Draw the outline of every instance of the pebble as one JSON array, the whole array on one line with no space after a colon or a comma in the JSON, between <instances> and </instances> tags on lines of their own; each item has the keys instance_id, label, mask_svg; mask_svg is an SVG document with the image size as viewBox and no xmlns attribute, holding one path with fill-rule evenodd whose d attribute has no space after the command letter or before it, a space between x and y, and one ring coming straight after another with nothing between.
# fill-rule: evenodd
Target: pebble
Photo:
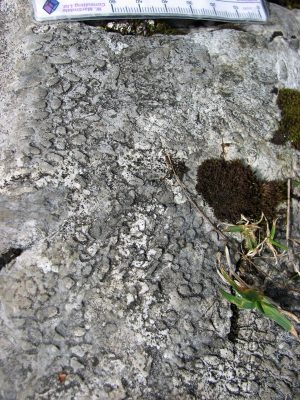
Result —
<instances>
[{"instance_id":1,"label":"pebble","mask_svg":"<svg viewBox=\"0 0 300 400\"><path fill-rule=\"evenodd\" d=\"M68 64L72 62L71 58L64 56L52 56L48 58L48 62L51 64L55 64L59 65Z\"/></svg>"},{"instance_id":2,"label":"pebble","mask_svg":"<svg viewBox=\"0 0 300 400\"><path fill-rule=\"evenodd\" d=\"M44 321L57 315L58 313L58 308L57 308L53 306L51 306L38 310L37 315L37 316L40 321Z\"/></svg>"},{"instance_id":3,"label":"pebble","mask_svg":"<svg viewBox=\"0 0 300 400\"><path fill-rule=\"evenodd\" d=\"M85 328L80 327L76 327L73 331L73 335L76 337L80 337L84 336L86 332Z\"/></svg>"}]
</instances>

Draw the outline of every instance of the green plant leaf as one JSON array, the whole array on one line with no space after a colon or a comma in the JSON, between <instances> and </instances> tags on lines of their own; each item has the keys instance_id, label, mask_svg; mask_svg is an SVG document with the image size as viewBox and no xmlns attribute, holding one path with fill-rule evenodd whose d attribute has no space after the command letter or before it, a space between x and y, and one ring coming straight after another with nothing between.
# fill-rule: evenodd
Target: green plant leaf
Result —
<instances>
[{"instance_id":1,"label":"green plant leaf","mask_svg":"<svg viewBox=\"0 0 300 400\"><path fill-rule=\"evenodd\" d=\"M238 297L231 294L222 289L220 289L222 296L231 303L235 304L237 307L245 309L251 309L255 308L255 302L249 301L245 299L242 297Z\"/></svg>"},{"instance_id":2,"label":"green plant leaf","mask_svg":"<svg viewBox=\"0 0 300 400\"><path fill-rule=\"evenodd\" d=\"M235 305L239 308L244 309L255 309L259 312L264 316L274 321L275 322L288 332L290 333L298 339L298 334L292 323L281 313L277 307L267 302L265 297L262 301L256 300L251 301L240 295L239 296L233 295L229 293L222 289L220 289L221 294L226 300ZM256 292L253 289L252 292Z\"/></svg>"},{"instance_id":3,"label":"green plant leaf","mask_svg":"<svg viewBox=\"0 0 300 400\"><path fill-rule=\"evenodd\" d=\"M274 221L273 222L269 238L271 240L273 240L275 236L276 230L276 220Z\"/></svg>"},{"instance_id":4,"label":"green plant leaf","mask_svg":"<svg viewBox=\"0 0 300 400\"><path fill-rule=\"evenodd\" d=\"M269 243L272 245L277 247L285 251L288 251L288 247L287 247L284 245L272 239L269 239Z\"/></svg>"},{"instance_id":5,"label":"green plant leaf","mask_svg":"<svg viewBox=\"0 0 300 400\"><path fill-rule=\"evenodd\" d=\"M240 289L239 294L244 298L249 301L254 302L260 302L263 298L262 294L257 290L255 289L245 288L247 289Z\"/></svg>"},{"instance_id":6,"label":"green plant leaf","mask_svg":"<svg viewBox=\"0 0 300 400\"><path fill-rule=\"evenodd\" d=\"M225 228L226 233L227 232L234 233L242 233L244 230L245 229L243 225L231 225L233 226L229 226Z\"/></svg>"},{"instance_id":7,"label":"green plant leaf","mask_svg":"<svg viewBox=\"0 0 300 400\"><path fill-rule=\"evenodd\" d=\"M270 304L262 301L261 305L263 310L263 314L274 321L287 331L295 335L295 329L291 322L280 312L277 308Z\"/></svg>"},{"instance_id":8,"label":"green plant leaf","mask_svg":"<svg viewBox=\"0 0 300 400\"><path fill-rule=\"evenodd\" d=\"M239 292L239 288L237 284L235 282L227 273L224 269L225 268L221 268L219 271L228 284L232 286L234 290L235 289L238 293Z\"/></svg>"},{"instance_id":9,"label":"green plant leaf","mask_svg":"<svg viewBox=\"0 0 300 400\"><path fill-rule=\"evenodd\" d=\"M260 313L265 314L264 311L264 310L260 301L257 301L255 305L256 311L257 309Z\"/></svg>"}]
</instances>

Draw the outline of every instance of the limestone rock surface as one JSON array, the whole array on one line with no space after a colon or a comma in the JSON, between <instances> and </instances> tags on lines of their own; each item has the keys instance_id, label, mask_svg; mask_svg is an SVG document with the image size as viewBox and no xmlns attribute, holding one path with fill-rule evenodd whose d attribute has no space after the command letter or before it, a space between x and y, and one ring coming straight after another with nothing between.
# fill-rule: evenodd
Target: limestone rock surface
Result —
<instances>
[{"instance_id":1,"label":"limestone rock surface","mask_svg":"<svg viewBox=\"0 0 300 400\"><path fill-rule=\"evenodd\" d=\"M219 295L220 282L215 270L216 253L224 250L224 245L211 225L193 209L173 178L168 175L165 153L184 161L189 170L183 181L215 223L213 213L195 192L197 166L207 158L224 156L228 159L240 158L252 166L260 177L271 180L299 176L299 154L290 146L277 146L269 142L280 121L280 112L276 104L276 91L283 87L300 89L299 12L271 6L271 20L265 25L243 25L241 30L215 24L191 29L187 35L124 36L78 22L38 24L33 21L27 0L1 0L0 5L0 136L1 150L0 289L0 400L60 399L64 400L179 399L227 400L242 399L274 400L299 398L299 342L270 321L250 312L241 312L237 324L239 331L235 340L227 339L233 324L231 307Z\"/></svg>"}]
</instances>

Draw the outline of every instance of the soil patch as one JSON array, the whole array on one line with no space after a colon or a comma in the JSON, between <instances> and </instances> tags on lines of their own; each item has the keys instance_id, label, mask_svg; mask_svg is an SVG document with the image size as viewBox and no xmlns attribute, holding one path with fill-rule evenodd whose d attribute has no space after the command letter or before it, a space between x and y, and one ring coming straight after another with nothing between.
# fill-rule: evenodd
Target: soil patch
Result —
<instances>
[{"instance_id":1,"label":"soil patch","mask_svg":"<svg viewBox=\"0 0 300 400\"><path fill-rule=\"evenodd\" d=\"M196 190L201 194L206 202L213 208L215 216L220 220L235 224L241 219L241 214L253 221L260 218L262 211L270 222L276 217L277 211L277 206L286 199L286 185L284 182L274 181L269 182L260 180L248 165L244 165L241 160L226 161L223 159L210 159L205 161L199 166L198 170Z\"/></svg>"}]
</instances>

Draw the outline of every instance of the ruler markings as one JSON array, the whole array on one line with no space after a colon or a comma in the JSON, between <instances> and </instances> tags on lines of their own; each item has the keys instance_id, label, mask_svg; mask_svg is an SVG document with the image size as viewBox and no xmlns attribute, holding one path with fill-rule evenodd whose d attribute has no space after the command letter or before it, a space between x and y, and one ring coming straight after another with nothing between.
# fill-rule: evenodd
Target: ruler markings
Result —
<instances>
[{"instance_id":1,"label":"ruler markings","mask_svg":"<svg viewBox=\"0 0 300 400\"><path fill-rule=\"evenodd\" d=\"M260 17L262 17L260 11L259 7L258 9L258 13Z\"/></svg>"},{"instance_id":2,"label":"ruler markings","mask_svg":"<svg viewBox=\"0 0 300 400\"><path fill-rule=\"evenodd\" d=\"M107 0L101 9L94 7L94 11L88 11L75 2L78 0L68 0L68 3L74 3L72 14L67 7L60 5L57 10L52 11L51 14L46 15L46 11L35 11L38 20L48 20L60 18L79 19L81 15L86 18L91 17L109 18L110 15L114 18L122 17L135 18L144 16L148 18L152 16L158 17L187 18L202 19L200 18L218 19L244 21L265 21L267 17L267 12L264 6L264 0L202 0L200 5L197 1L185 0ZM44 4L44 0L33 0L33 3L40 4Z\"/></svg>"},{"instance_id":3,"label":"ruler markings","mask_svg":"<svg viewBox=\"0 0 300 400\"><path fill-rule=\"evenodd\" d=\"M137 7L117 7L112 3L110 3L112 11L115 15L116 13L125 14L135 14L133 15L146 13L147 14L162 14L175 15L178 13L182 15L190 15L196 14L208 16L212 16L223 17L233 19L242 19L240 18L260 20L261 18L260 10L258 8L258 14L250 11L246 12L242 12L237 9L233 12L222 10L217 10L215 6L210 9L204 8L198 9L198 8L168 7L164 3L164 7L142 7L139 3Z\"/></svg>"}]
</instances>

